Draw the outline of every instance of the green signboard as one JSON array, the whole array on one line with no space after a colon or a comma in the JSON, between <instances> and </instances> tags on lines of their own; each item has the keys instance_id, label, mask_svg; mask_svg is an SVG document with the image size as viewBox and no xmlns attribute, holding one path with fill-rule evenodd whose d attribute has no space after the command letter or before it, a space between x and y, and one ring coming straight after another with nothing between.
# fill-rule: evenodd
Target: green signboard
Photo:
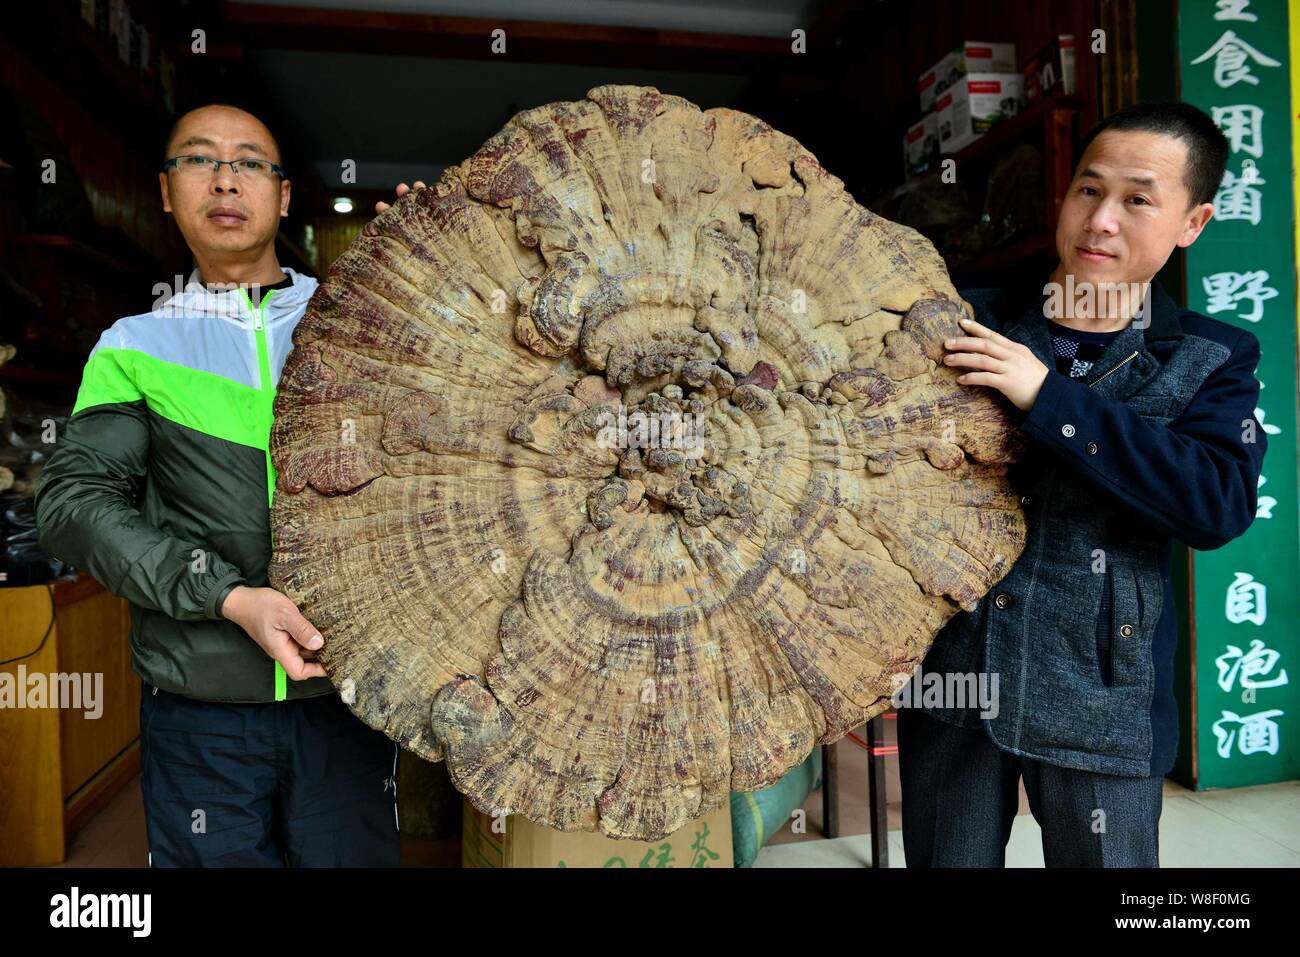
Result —
<instances>
[{"instance_id":1,"label":"green signboard","mask_svg":"<svg viewBox=\"0 0 1300 957\"><path fill-rule=\"evenodd\" d=\"M1261 342L1262 355L1256 374L1262 386L1254 423L1244 423L1243 441L1251 440L1251 430L1266 434L1267 444L1255 523L1243 537L1214 552L1191 552L1193 632L1191 722L1182 727L1194 752L1195 784L1201 788L1240 786L1300 778L1300 521L1297 510L1297 331L1295 219L1288 5L1286 0L1183 0L1178 5L1178 40L1182 99L1208 112L1230 141L1229 167L1214 203L1214 217L1187 254L1187 307L1252 332Z\"/></svg>"}]
</instances>

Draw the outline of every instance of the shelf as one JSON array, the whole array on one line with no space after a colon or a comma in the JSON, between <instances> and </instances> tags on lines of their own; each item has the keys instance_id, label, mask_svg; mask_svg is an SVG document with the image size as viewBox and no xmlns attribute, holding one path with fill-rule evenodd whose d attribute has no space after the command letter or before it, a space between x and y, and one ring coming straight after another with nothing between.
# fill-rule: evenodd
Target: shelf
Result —
<instances>
[{"instance_id":1,"label":"shelf","mask_svg":"<svg viewBox=\"0 0 1300 957\"><path fill-rule=\"evenodd\" d=\"M995 247L970 259L958 260L945 256L945 262L950 273L959 276L970 276L997 271L1039 256L1055 256L1054 233L1044 230L1004 245Z\"/></svg>"},{"instance_id":2,"label":"shelf","mask_svg":"<svg viewBox=\"0 0 1300 957\"><path fill-rule=\"evenodd\" d=\"M1043 124L1058 111L1077 111L1081 105L1077 94L1039 98L1021 114L998 124L986 134L956 153L939 155L938 162L948 159L954 159L958 168L967 163L976 163L998 155L1003 148L1014 143ZM942 170L934 169L908 179L888 192L872 198L869 208L874 210L884 208L890 203L940 176Z\"/></svg>"},{"instance_id":3,"label":"shelf","mask_svg":"<svg viewBox=\"0 0 1300 957\"><path fill-rule=\"evenodd\" d=\"M136 272L131 267L114 257L93 248L80 240L62 234L19 234L10 241L16 245L32 248L44 248L71 254L81 259L112 271L130 273Z\"/></svg>"},{"instance_id":4,"label":"shelf","mask_svg":"<svg viewBox=\"0 0 1300 957\"><path fill-rule=\"evenodd\" d=\"M117 56L108 39L103 37L74 10L75 4L56 3L41 5L20 15L26 30L14 34L27 40L24 46L28 55L43 69L74 87L72 92L88 104L94 104L122 119L120 125L132 127L140 133L151 132L155 137L172 122L172 113L166 108L154 78L147 78ZM156 23L150 23L151 42L164 49Z\"/></svg>"},{"instance_id":5,"label":"shelf","mask_svg":"<svg viewBox=\"0 0 1300 957\"><path fill-rule=\"evenodd\" d=\"M963 260L961 251L942 252L950 274L967 278L1005 271L1019 264L1045 262L1055 256L1055 226L1074 171L1073 156L1077 118L1081 110L1081 100L1077 94L1039 97L1024 112L997 125L984 136L957 152L939 158L954 160L960 177L972 182L987 180L992 163L1007 154L1010 147L1031 139L1039 139L1042 152L1045 224L1033 232ZM898 201L912 191L933 183L941 173L935 170L914 178L877 198L869 208L894 219L900 207Z\"/></svg>"},{"instance_id":6,"label":"shelf","mask_svg":"<svg viewBox=\"0 0 1300 957\"><path fill-rule=\"evenodd\" d=\"M941 155L940 160L948 158L956 160L958 166L984 159L999 152L1002 148L1016 142L1028 132L1041 126L1046 118L1058 110L1077 110L1081 104L1077 94L1037 98L1025 111L996 125L987 133L954 154Z\"/></svg>"},{"instance_id":7,"label":"shelf","mask_svg":"<svg viewBox=\"0 0 1300 957\"><path fill-rule=\"evenodd\" d=\"M157 278L165 273L161 262L142 250L123 234L116 231L104 231L103 239L112 242L119 255L107 253L79 239L68 235L27 233L13 236L9 242L15 246L36 249L46 249L67 254L108 271L127 275L136 278L143 276ZM130 261L121 257L122 252L126 254Z\"/></svg>"},{"instance_id":8,"label":"shelf","mask_svg":"<svg viewBox=\"0 0 1300 957\"><path fill-rule=\"evenodd\" d=\"M924 184L937 179L941 172L937 170L931 170L908 179L890 191L872 198L868 206L873 211L886 208L889 204L915 190Z\"/></svg>"},{"instance_id":9,"label":"shelf","mask_svg":"<svg viewBox=\"0 0 1300 957\"><path fill-rule=\"evenodd\" d=\"M76 372L57 370L36 369L6 364L0 367L0 380L9 380L19 382L26 382L46 385L69 386L75 388L79 386L81 379L80 369Z\"/></svg>"}]
</instances>

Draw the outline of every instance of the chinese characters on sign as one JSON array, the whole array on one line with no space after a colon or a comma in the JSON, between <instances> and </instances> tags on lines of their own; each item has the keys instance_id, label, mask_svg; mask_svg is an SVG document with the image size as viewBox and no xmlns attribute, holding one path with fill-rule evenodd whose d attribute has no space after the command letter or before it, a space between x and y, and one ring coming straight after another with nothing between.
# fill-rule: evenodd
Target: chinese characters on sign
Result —
<instances>
[{"instance_id":1,"label":"chinese characters on sign","mask_svg":"<svg viewBox=\"0 0 1300 957\"><path fill-rule=\"evenodd\" d=\"M1216 551L1194 555L1196 647L1212 650L1191 663L1201 692L1194 703L1201 727L1213 730L1199 766L1200 787L1246 784L1291 777L1293 723L1286 660L1297 653L1297 638L1287 624L1296 620L1300 573L1295 514L1294 354L1296 345L1294 215L1291 172L1292 156L1291 64L1287 63L1288 5L1282 0L1191 0L1178 5L1182 98L1206 111L1229 142L1228 165L1213 202L1214 214L1201 237L1187 252L1188 306L1252 332L1260 341L1261 355L1256 374L1262 389L1253 420L1242 421L1242 441L1255 441L1261 431L1271 444L1259 479L1255 523L1243 538Z\"/></svg>"}]
</instances>

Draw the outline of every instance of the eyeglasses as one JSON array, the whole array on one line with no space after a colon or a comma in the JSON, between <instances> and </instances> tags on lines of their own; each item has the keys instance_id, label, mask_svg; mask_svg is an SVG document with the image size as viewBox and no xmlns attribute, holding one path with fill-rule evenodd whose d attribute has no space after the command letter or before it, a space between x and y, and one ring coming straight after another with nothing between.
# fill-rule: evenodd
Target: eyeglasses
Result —
<instances>
[{"instance_id":1,"label":"eyeglasses","mask_svg":"<svg viewBox=\"0 0 1300 957\"><path fill-rule=\"evenodd\" d=\"M265 160L250 158L232 160L221 160L201 154L188 154L170 158L161 165L164 172L173 167L180 173L192 176L203 174L215 175L222 165L229 165L236 176L246 175L258 178L269 178L274 175L282 180L286 178L285 171L278 165Z\"/></svg>"}]
</instances>

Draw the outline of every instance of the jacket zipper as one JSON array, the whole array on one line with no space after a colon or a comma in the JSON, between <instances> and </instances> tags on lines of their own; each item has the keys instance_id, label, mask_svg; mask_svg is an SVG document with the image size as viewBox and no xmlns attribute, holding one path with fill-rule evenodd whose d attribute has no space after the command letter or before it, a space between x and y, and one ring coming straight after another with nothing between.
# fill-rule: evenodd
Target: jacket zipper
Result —
<instances>
[{"instance_id":1,"label":"jacket zipper","mask_svg":"<svg viewBox=\"0 0 1300 957\"><path fill-rule=\"evenodd\" d=\"M1103 380L1139 354L1137 349L1126 358L1089 384L1090 388L1094 386L1099 382Z\"/></svg>"},{"instance_id":2,"label":"jacket zipper","mask_svg":"<svg viewBox=\"0 0 1300 957\"><path fill-rule=\"evenodd\" d=\"M268 405L274 402L275 384L270 377L269 352L264 320L264 308L277 290L269 290L259 305L255 305L245 291L244 295L252 313L260 381L259 391L264 394L269 393ZM274 701L284 701L287 696L287 673L277 660L274 664ZM268 444L265 454L268 500L268 509L272 503L275 481L275 472L271 461Z\"/></svg>"}]
</instances>

